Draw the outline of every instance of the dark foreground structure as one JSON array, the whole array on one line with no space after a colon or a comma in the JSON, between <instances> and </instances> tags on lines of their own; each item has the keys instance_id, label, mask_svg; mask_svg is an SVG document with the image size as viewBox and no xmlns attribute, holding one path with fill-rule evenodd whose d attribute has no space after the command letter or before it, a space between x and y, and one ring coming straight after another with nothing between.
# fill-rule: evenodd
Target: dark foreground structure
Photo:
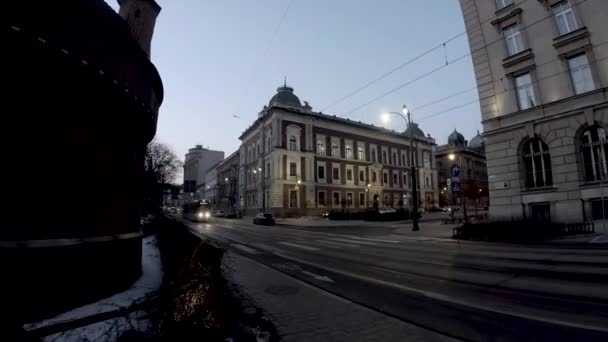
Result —
<instances>
[{"instance_id":1,"label":"dark foreground structure","mask_svg":"<svg viewBox=\"0 0 608 342\"><path fill-rule=\"evenodd\" d=\"M2 125L4 180L0 235L1 318L20 322L40 318L127 287L141 274L141 245L140 216L144 147L155 135L158 110L163 98L163 87L159 74L149 59L149 48L155 19L161 8L152 0L122 0L120 16L102 0L75 1L16 1L7 3L3 9L0 31L4 58L2 69L4 87Z\"/></svg>"}]
</instances>

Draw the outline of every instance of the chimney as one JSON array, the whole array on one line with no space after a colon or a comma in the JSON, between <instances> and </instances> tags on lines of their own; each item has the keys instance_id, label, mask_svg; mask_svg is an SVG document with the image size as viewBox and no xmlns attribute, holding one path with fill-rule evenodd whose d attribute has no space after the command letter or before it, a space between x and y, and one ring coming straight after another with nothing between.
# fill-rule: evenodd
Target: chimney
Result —
<instances>
[{"instance_id":1,"label":"chimney","mask_svg":"<svg viewBox=\"0 0 608 342\"><path fill-rule=\"evenodd\" d=\"M120 7L119 10L119 14L126 22L132 36L139 44L142 50L150 57L151 43L156 19L161 9L155 0L117 0Z\"/></svg>"}]
</instances>

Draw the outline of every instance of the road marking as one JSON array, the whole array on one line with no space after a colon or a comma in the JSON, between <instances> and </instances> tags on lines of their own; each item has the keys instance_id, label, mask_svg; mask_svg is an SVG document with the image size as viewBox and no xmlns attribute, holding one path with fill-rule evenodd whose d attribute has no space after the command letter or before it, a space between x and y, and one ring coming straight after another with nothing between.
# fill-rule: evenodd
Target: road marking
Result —
<instances>
[{"instance_id":1,"label":"road marking","mask_svg":"<svg viewBox=\"0 0 608 342\"><path fill-rule=\"evenodd\" d=\"M601 235L596 237L591 240L591 243L603 243L608 240L603 240L607 237L603 235Z\"/></svg>"},{"instance_id":2,"label":"road marking","mask_svg":"<svg viewBox=\"0 0 608 342\"><path fill-rule=\"evenodd\" d=\"M240 250L250 254L258 254L258 251L254 249L241 244L229 244L232 246Z\"/></svg>"},{"instance_id":3,"label":"road marking","mask_svg":"<svg viewBox=\"0 0 608 342\"><path fill-rule=\"evenodd\" d=\"M323 281L326 282L334 283L334 281L330 278L326 276L322 276L311 272L305 271L303 269L302 273L312 277L317 280Z\"/></svg>"},{"instance_id":4,"label":"road marking","mask_svg":"<svg viewBox=\"0 0 608 342\"><path fill-rule=\"evenodd\" d=\"M280 253L284 252L283 250L277 247L272 246L261 243L257 243L258 242L249 244L255 247L264 251L271 252L280 252Z\"/></svg>"},{"instance_id":5,"label":"road marking","mask_svg":"<svg viewBox=\"0 0 608 342\"><path fill-rule=\"evenodd\" d=\"M280 244L289 246L306 250L313 251L320 250L319 248L293 243L282 241L281 240Z\"/></svg>"},{"instance_id":6,"label":"road marking","mask_svg":"<svg viewBox=\"0 0 608 342\"><path fill-rule=\"evenodd\" d=\"M377 243L371 242L359 240L360 241L354 241L353 239L335 238L327 238L327 240L338 241L338 242L353 243L367 245L373 246L377 246L379 244Z\"/></svg>"},{"instance_id":7,"label":"road marking","mask_svg":"<svg viewBox=\"0 0 608 342\"><path fill-rule=\"evenodd\" d=\"M370 241L374 242L378 242L395 243L399 243L402 241L394 240L383 239L371 238L367 238L356 236L349 236L352 238L358 240Z\"/></svg>"},{"instance_id":8,"label":"road marking","mask_svg":"<svg viewBox=\"0 0 608 342\"><path fill-rule=\"evenodd\" d=\"M608 333L608 328L604 327L574 323L557 319L543 317L531 314L527 314L506 309L487 306L485 305L448 296L440 293L432 292L411 287L357 274L347 271L330 267L298 258L282 253L273 253L282 258L330 272L357 279L365 282L374 283L378 285L390 287L403 291L421 295L433 299L444 302L502 314L537 321L582 329L597 331L604 333Z\"/></svg>"},{"instance_id":9,"label":"road marking","mask_svg":"<svg viewBox=\"0 0 608 342\"><path fill-rule=\"evenodd\" d=\"M360 245L352 243L343 243L330 241L322 240L314 240L329 247L336 248L349 247L356 248L360 247Z\"/></svg>"}]
</instances>

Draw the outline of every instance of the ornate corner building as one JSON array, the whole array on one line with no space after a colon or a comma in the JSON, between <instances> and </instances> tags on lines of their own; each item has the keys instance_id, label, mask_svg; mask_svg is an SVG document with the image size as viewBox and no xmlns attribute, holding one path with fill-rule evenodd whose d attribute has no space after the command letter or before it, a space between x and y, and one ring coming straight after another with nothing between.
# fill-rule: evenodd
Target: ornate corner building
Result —
<instances>
[{"instance_id":1,"label":"ornate corner building","mask_svg":"<svg viewBox=\"0 0 608 342\"><path fill-rule=\"evenodd\" d=\"M608 116L608 21L608 1L597 0L460 0L474 66L482 115L489 182L490 216L494 219L530 218L568 223L605 219L608 215L608 206L605 202L604 184L608 177L608 144L607 140Z\"/></svg>"},{"instance_id":2,"label":"ornate corner building","mask_svg":"<svg viewBox=\"0 0 608 342\"><path fill-rule=\"evenodd\" d=\"M278 88L276 93L258 115L258 119L239 136L242 142L239 152L239 206L245 213L255 213L263 209L278 216L301 215L317 215L332 209L366 210L376 202L379 207L411 207L411 183L409 173L409 153L414 152L414 161L417 168L419 203L421 207L429 207L438 204L438 191L437 174L433 149L436 145L434 139L426 135L413 123L414 146L410 146L409 131L401 133L375 126L313 111L305 100L303 105L290 86L285 85Z\"/></svg>"}]
</instances>

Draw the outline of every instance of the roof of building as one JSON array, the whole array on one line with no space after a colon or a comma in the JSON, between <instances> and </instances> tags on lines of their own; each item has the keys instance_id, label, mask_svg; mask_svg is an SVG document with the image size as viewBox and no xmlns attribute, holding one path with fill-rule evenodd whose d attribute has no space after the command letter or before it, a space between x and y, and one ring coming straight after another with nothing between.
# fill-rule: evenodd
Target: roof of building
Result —
<instances>
[{"instance_id":1,"label":"roof of building","mask_svg":"<svg viewBox=\"0 0 608 342\"><path fill-rule=\"evenodd\" d=\"M257 119L240 135L239 140L246 134L260 123L265 114L274 109L282 109L293 113L312 116L316 118L335 122L386 133L403 138L405 133L409 134L409 129L402 133L371 124L367 124L360 121L354 121L349 119L327 114L320 112L314 112L308 102L304 101L304 105L301 104L299 99L293 92L293 88L286 85L286 82L283 86L278 88L276 93L269 102L269 105L264 107ZM413 130L413 137L418 140L422 140L430 144L435 145L435 140L429 136L425 136L423 132L416 123L412 123ZM409 137L406 135L405 138Z\"/></svg>"},{"instance_id":2,"label":"roof of building","mask_svg":"<svg viewBox=\"0 0 608 342\"><path fill-rule=\"evenodd\" d=\"M463 135L460 133L455 129L454 130L448 137L448 144L456 146L467 146L467 143Z\"/></svg>"},{"instance_id":3,"label":"roof of building","mask_svg":"<svg viewBox=\"0 0 608 342\"><path fill-rule=\"evenodd\" d=\"M413 122L412 123L408 125L408 127L403 133L404 135L409 136L411 127L412 131L413 136L421 137L425 137L425 133L420 129L418 124Z\"/></svg>"},{"instance_id":4,"label":"roof of building","mask_svg":"<svg viewBox=\"0 0 608 342\"><path fill-rule=\"evenodd\" d=\"M485 144L481 135L479 132L480 131L477 131L477 135L471 139L468 146L471 148L476 149L484 148Z\"/></svg>"}]
</instances>

